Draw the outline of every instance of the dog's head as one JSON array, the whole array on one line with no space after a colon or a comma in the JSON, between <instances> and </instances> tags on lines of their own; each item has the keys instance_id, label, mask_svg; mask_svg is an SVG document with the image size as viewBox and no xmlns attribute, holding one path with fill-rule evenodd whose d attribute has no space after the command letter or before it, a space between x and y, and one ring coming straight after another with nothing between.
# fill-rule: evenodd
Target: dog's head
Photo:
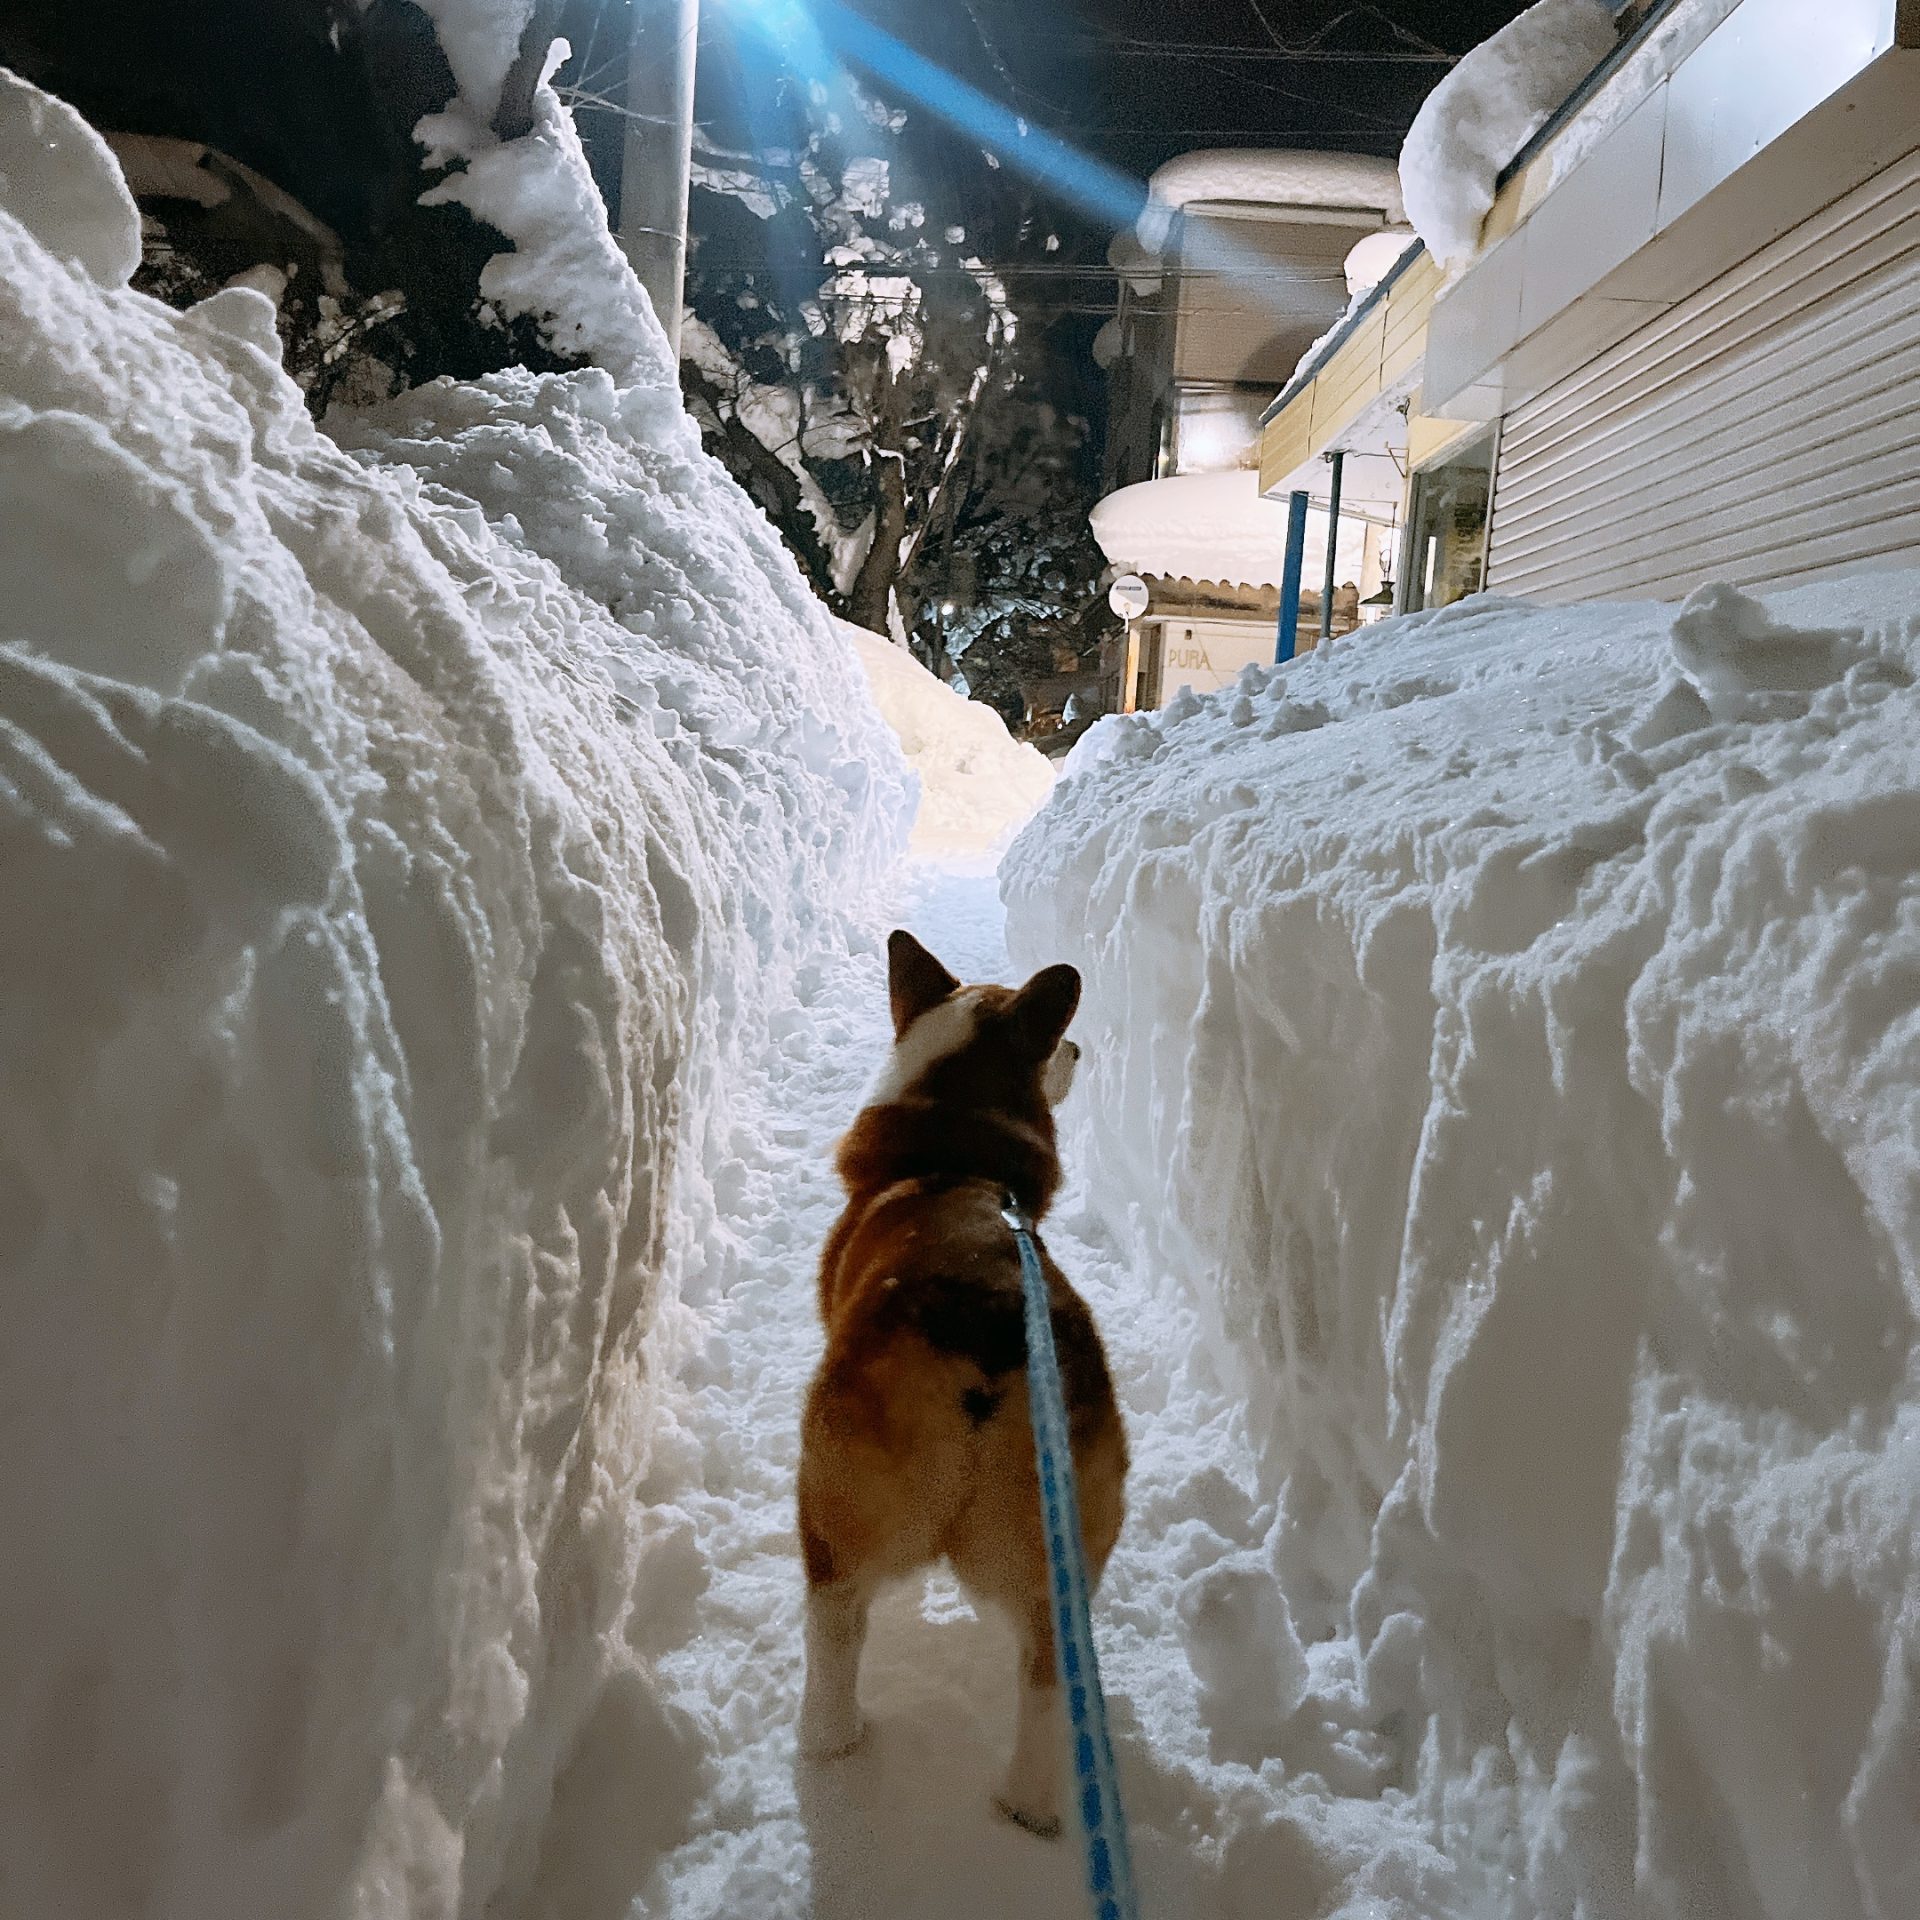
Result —
<instances>
[{"instance_id":1,"label":"dog's head","mask_svg":"<svg viewBox=\"0 0 1920 1920\"><path fill-rule=\"evenodd\" d=\"M1017 1113L1035 1101L1055 1106L1069 1091L1081 1049L1064 1036L1079 1003L1081 980L1076 968L1063 964L1043 968L1018 990L996 985L965 985L909 933L896 929L889 938L889 987L895 1044L867 1103L880 1104L912 1095Z\"/></svg>"}]
</instances>

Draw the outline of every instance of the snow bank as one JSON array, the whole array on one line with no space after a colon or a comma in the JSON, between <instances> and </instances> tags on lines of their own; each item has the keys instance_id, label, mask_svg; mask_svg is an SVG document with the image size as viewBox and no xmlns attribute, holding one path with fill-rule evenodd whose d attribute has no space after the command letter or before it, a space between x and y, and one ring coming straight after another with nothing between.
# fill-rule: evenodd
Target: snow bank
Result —
<instances>
[{"instance_id":1,"label":"snow bank","mask_svg":"<svg viewBox=\"0 0 1920 1920\"><path fill-rule=\"evenodd\" d=\"M714 1207L707 1184L733 1062L904 841L910 790L851 659L761 517L705 455L670 386L618 386L603 372L433 387L353 430L354 455L317 433L278 364L271 303L237 288L180 315L126 289L138 218L110 156L66 108L0 75L0 1253L7 1335L0 1357L0 1771L1 1905L22 1914L454 1916L612 1913L697 1787L694 1746L651 1689L634 1591L658 1545L637 1494L653 1438L644 1335Z\"/></svg>"},{"instance_id":2,"label":"snow bank","mask_svg":"<svg viewBox=\"0 0 1920 1920\"><path fill-rule=\"evenodd\" d=\"M1616 43L1613 10L1602 0L1537 0L1527 11L1469 53L1427 97L1406 136L1398 166L1406 215L1434 258L1447 268L1459 267L1473 253L1501 171L1553 111Z\"/></svg>"},{"instance_id":3,"label":"snow bank","mask_svg":"<svg viewBox=\"0 0 1920 1920\"><path fill-rule=\"evenodd\" d=\"M1243 1564L1192 1594L1190 1655L1225 1747L1297 1779L1283 1847L1332 1913L1892 1918L1920 1894L1920 888L1920 574L1802 588L1759 605L1723 587L1673 607L1536 608L1484 598L1392 623L1210 699L1102 724L1003 868L1013 960L1081 966L1087 1089L1071 1158L1090 1162L1103 1212L1151 1257L1191 1274L1282 1497L1260 1564L1284 1608ZM1411 1807L1456 1878L1445 1891L1353 1878L1352 1816L1370 1805L1385 1838ZM1217 1670L1210 1616L1254 1619L1270 1611L1273 1671L1242 1688Z\"/></svg>"},{"instance_id":4,"label":"snow bank","mask_svg":"<svg viewBox=\"0 0 1920 1920\"><path fill-rule=\"evenodd\" d=\"M1050 762L1033 746L1013 740L998 713L953 691L897 644L849 623L837 622L860 658L873 697L920 782L919 806L912 835L912 848L919 853L989 852L1003 845L1046 799L1055 780Z\"/></svg>"}]
</instances>

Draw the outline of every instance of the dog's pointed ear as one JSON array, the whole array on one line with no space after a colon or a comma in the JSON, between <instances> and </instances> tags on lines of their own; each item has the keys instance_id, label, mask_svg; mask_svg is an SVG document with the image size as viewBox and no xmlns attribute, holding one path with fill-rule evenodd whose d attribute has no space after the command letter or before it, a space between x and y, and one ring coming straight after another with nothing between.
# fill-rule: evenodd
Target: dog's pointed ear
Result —
<instances>
[{"instance_id":1,"label":"dog's pointed ear","mask_svg":"<svg viewBox=\"0 0 1920 1920\"><path fill-rule=\"evenodd\" d=\"M1042 1062L1052 1056L1077 1010L1081 992L1081 976L1072 965L1058 964L1040 970L1019 990L1007 1010L1023 1049Z\"/></svg>"},{"instance_id":2,"label":"dog's pointed ear","mask_svg":"<svg viewBox=\"0 0 1920 1920\"><path fill-rule=\"evenodd\" d=\"M908 932L897 928L890 934L888 944L890 1005L896 1038L903 1034L916 1018L950 996L962 983Z\"/></svg>"}]
</instances>

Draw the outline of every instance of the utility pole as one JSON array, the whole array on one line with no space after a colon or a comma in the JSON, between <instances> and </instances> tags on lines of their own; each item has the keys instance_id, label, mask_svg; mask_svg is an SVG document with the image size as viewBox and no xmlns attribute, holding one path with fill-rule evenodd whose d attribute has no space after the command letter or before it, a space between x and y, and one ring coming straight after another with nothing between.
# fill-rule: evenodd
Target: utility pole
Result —
<instances>
[{"instance_id":1,"label":"utility pole","mask_svg":"<svg viewBox=\"0 0 1920 1920\"><path fill-rule=\"evenodd\" d=\"M683 305L699 0L633 0L621 187L620 244L652 302L677 362Z\"/></svg>"}]
</instances>

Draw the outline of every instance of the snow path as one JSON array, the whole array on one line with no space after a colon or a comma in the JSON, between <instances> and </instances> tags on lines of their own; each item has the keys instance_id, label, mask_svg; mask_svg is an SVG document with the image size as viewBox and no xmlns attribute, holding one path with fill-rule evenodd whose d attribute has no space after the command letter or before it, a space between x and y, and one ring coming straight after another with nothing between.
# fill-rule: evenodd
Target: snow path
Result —
<instances>
[{"instance_id":1,"label":"snow path","mask_svg":"<svg viewBox=\"0 0 1920 1920\"><path fill-rule=\"evenodd\" d=\"M987 1797L1010 1746L1014 1711L1012 1638L998 1620L977 1618L945 1575L892 1594L877 1608L861 1683L875 1737L851 1760L796 1772L794 1725L801 1680L801 1579L792 1512L799 1398L820 1348L812 1295L814 1257L840 1200L828 1161L887 1040L882 962L877 947L802 983L802 1002L777 1026L721 1176L711 1259L666 1329L678 1385L669 1392L651 1485L660 1554L643 1577L641 1612L664 1624L657 1668L683 1742L706 1760L697 1804L668 1810L679 1840L665 1843L635 1912L684 1920L813 1914L823 1920L1068 1916L1081 1910L1077 1848L1034 1840L990 1816ZM1279 1796L1279 1772L1211 1762L1175 1602L1194 1569L1261 1543L1272 1511L1254 1492L1239 1418L1201 1354L1194 1314L1171 1286L1128 1272L1071 1187L1048 1227L1050 1243L1091 1302L1108 1342L1134 1448L1128 1523L1095 1609L1142 1889L1150 1912L1198 1916L1247 1913L1253 1878L1285 1905L1285 1861L1259 1842ZM988 864L917 863L903 876L899 917L966 978L1009 977L995 873Z\"/></svg>"}]
</instances>

